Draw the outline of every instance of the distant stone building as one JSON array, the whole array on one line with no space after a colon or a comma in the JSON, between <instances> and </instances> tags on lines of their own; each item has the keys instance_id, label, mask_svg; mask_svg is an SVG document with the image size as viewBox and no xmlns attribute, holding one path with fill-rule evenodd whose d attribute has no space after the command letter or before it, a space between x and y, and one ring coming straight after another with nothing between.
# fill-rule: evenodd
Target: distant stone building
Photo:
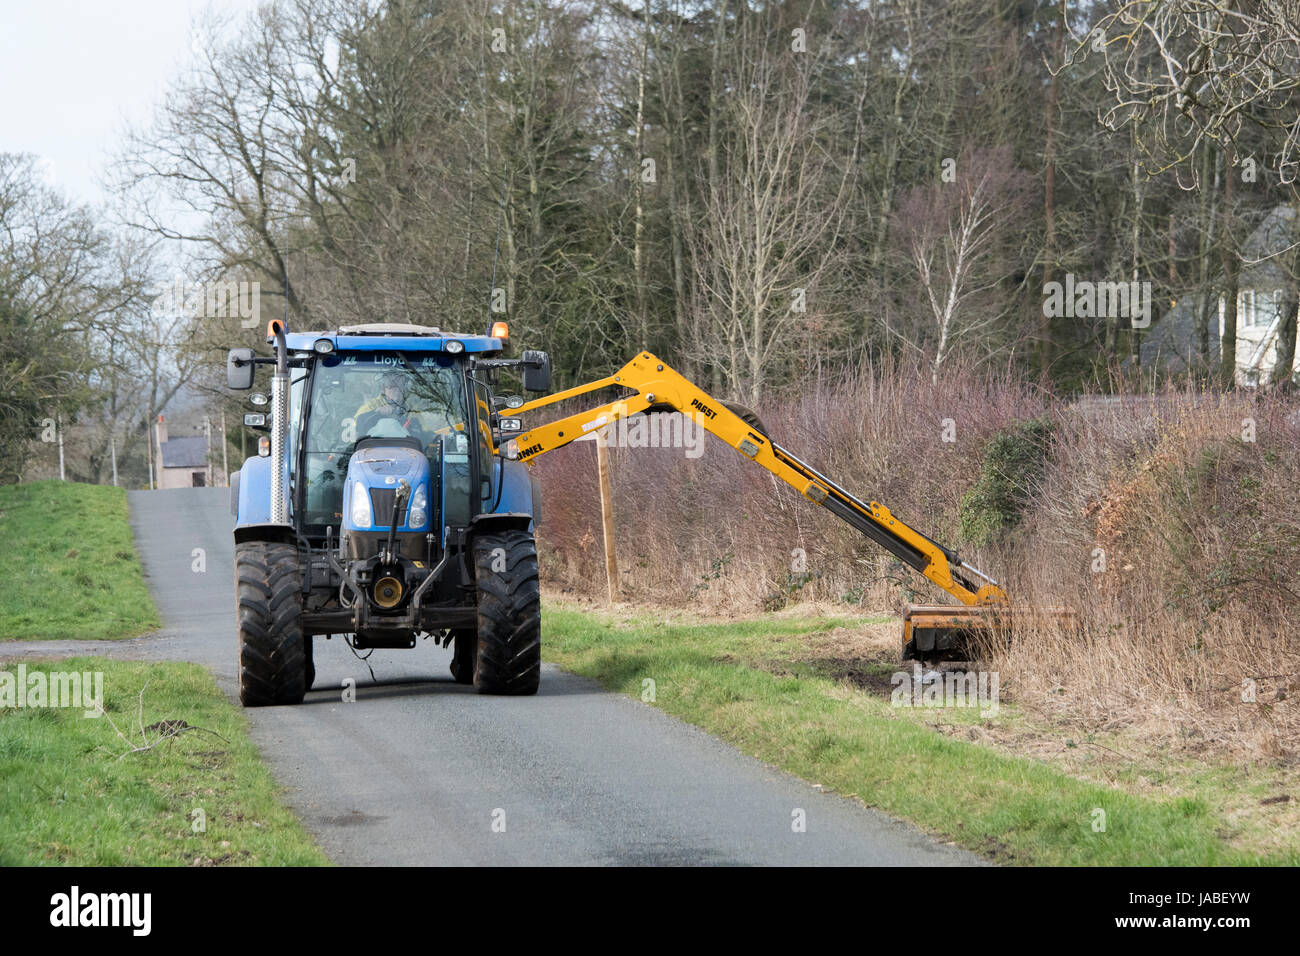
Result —
<instances>
[{"instance_id":1,"label":"distant stone building","mask_svg":"<svg viewBox=\"0 0 1300 956\"><path fill-rule=\"evenodd\" d=\"M205 435L179 436L169 439L165 419L160 415L156 428L158 445L160 452L156 465L156 486L161 489L191 487L203 487L210 484L224 485L225 477L221 472L219 464L210 465L209 440Z\"/></svg>"},{"instance_id":2,"label":"distant stone building","mask_svg":"<svg viewBox=\"0 0 1300 956\"><path fill-rule=\"evenodd\" d=\"M1288 204L1275 207L1241 247L1243 263L1238 283L1236 362L1236 380L1239 385L1251 386L1272 382L1277 358L1278 334L1283 322L1284 286L1288 280L1274 258L1293 242L1294 208ZM1201 296L1189 295L1181 299L1142 339L1141 354L1143 367L1180 373L1195 364L1197 353L1197 328L1199 316L1205 314L1211 361L1218 362L1226 309L1223 296L1215 296L1203 310ZM1300 373L1300 364L1293 364L1292 375Z\"/></svg>"}]
</instances>

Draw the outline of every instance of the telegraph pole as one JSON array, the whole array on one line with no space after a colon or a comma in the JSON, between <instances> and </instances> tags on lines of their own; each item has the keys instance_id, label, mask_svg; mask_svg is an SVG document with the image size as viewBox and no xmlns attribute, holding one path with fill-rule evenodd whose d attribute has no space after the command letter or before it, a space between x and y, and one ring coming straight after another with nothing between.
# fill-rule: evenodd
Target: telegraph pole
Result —
<instances>
[{"instance_id":1,"label":"telegraph pole","mask_svg":"<svg viewBox=\"0 0 1300 956\"><path fill-rule=\"evenodd\" d=\"M154 423L153 434L157 442L157 487L161 490L165 465L162 444L162 425L163 417L161 413L158 416L158 421Z\"/></svg>"},{"instance_id":2,"label":"telegraph pole","mask_svg":"<svg viewBox=\"0 0 1300 956\"><path fill-rule=\"evenodd\" d=\"M223 409L221 421L222 446L223 476L224 486L229 487L228 454L228 444L226 428L226 422Z\"/></svg>"},{"instance_id":3,"label":"telegraph pole","mask_svg":"<svg viewBox=\"0 0 1300 956\"><path fill-rule=\"evenodd\" d=\"M213 474L211 440L211 426L210 417L205 414L204 419L207 452L205 457L206 463L206 483L207 487L213 487Z\"/></svg>"}]
</instances>

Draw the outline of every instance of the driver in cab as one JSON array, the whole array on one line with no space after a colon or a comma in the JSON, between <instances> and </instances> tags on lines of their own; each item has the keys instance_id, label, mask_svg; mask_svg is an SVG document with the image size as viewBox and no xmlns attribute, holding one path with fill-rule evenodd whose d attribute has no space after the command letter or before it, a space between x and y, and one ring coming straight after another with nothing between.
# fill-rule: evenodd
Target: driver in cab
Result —
<instances>
[{"instance_id":1,"label":"driver in cab","mask_svg":"<svg viewBox=\"0 0 1300 956\"><path fill-rule=\"evenodd\" d=\"M398 372L387 372L382 376L380 393L362 403L354 415L355 435L358 439L375 433L375 429L386 419L394 421L409 435L416 438L425 446L433 441L438 433L450 430L451 424L445 414L431 409L425 400L409 394L410 378Z\"/></svg>"}]
</instances>

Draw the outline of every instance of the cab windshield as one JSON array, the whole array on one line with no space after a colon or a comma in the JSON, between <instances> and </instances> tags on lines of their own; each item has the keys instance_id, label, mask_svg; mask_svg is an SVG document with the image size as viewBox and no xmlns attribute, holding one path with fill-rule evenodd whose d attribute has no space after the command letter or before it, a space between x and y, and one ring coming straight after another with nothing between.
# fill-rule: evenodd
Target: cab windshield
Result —
<instances>
[{"instance_id":1,"label":"cab windshield","mask_svg":"<svg viewBox=\"0 0 1300 956\"><path fill-rule=\"evenodd\" d=\"M304 443L305 486L303 523L316 529L340 525L344 484L349 460L359 440L366 438L415 438L427 455L440 443L452 459L468 453L463 375L454 358L442 353L403 356L398 353L335 353L319 361L311 387L310 406Z\"/></svg>"}]
</instances>

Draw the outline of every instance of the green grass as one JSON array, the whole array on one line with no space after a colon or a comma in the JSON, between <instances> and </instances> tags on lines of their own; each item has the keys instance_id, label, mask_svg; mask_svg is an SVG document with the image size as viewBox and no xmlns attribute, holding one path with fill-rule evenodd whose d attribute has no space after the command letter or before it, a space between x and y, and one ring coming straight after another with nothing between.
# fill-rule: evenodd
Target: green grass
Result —
<instances>
[{"instance_id":1,"label":"green grass","mask_svg":"<svg viewBox=\"0 0 1300 956\"><path fill-rule=\"evenodd\" d=\"M278 789L248 736L244 715L221 694L209 674L197 664L120 662L90 657L28 665L26 670L103 671L105 717L86 718L82 708L0 708L0 865L320 865L328 862L292 814L280 804ZM117 735L109 719L138 746L141 741L138 709L143 687L143 727L175 719L206 730L185 732L146 751L129 753L130 745ZM206 832L195 832L196 810L202 810ZM18 664L10 663L4 669L16 674ZM149 740L159 738L160 730L150 730Z\"/></svg>"},{"instance_id":2,"label":"green grass","mask_svg":"<svg viewBox=\"0 0 1300 956\"><path fill-rule=\"evenodd\" d=\"M830 630L846 622L828 619L765 618L726 623L668 623L643 615L619 618L585 610L579 612L550 603L545 614L543 646L550 661L613 689L645 700L652 679L656 707L707 730L745 752L813 782L904 819L999 862L1042 865L1211 865L1263 863L1297 865L1300 855L1294 848L1258 854L1232 846L1233 826L1210 799L1148 797L1072 777L1043 762L1007 754L938 733L924 722L935 712L890 707L889 693L872 693L819 674L813 666L771 666L801 658L799 635ZM944 716L978 722L977 712L947 709ZM1093 831L1096 809L1105 811L1105 832ZM997 720L1016 720L1005 703Z\"/></svg>"},{"instance_id":3,"label":"green grass","mask_svg":"<svg viewBox=\"0 0 1300 956\"><path fill-rule=\"evenodd\" d=\"M145 584L127 518L127 501L124 489L53 480L0 487L0 580L6 584L0 594L0 639L121 639L139 635L160 626L158 613Z\"/></svg>"}]
</instances>

